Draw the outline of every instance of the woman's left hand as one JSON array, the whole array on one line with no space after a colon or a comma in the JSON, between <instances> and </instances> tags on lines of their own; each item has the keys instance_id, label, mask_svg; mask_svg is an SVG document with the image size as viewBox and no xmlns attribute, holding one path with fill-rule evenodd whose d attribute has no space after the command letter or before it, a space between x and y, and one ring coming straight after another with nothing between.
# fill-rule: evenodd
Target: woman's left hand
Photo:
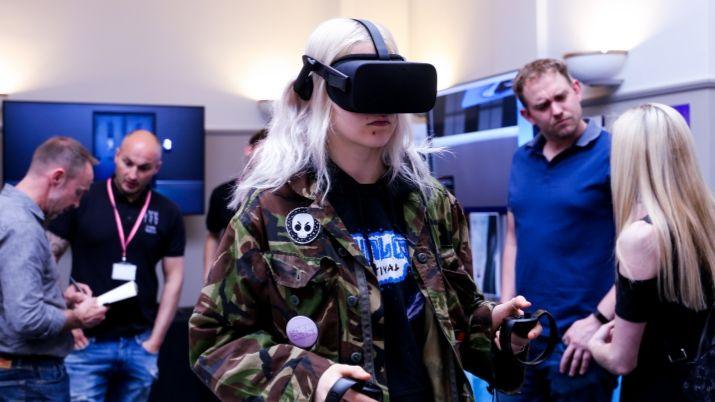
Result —
<instances>
[{"instance_id":1,"label":"woman's left hand","mask_svg":"<svg viewBox=\"0 0 715 402\"><path fill-rule=\"evenodd\" d=\"M501 350L501 346L499 341L500 331L498 329L506 318L513 316L520 316L524 315L523 309L530 307L531 303L522 296L516 296L509 301L495 306L492 312L492 332L496 331L494 340L498 348ZM540 323L536 323L538 324L528 332L526 339L513 333L511 337L511 349L516 354L521 353L526 347L529 341L538 337L542 331L542 327Z\"/></svg>"}]
</instances>

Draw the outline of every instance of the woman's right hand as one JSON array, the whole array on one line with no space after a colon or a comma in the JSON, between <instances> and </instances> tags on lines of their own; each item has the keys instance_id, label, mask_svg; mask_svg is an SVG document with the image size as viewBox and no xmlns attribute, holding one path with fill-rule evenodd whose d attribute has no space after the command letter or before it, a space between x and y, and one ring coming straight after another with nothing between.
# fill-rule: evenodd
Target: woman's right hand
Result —
<instances>
[{"instance_id":1,"label":"woman's right hand","mask_svg":"<svg viewBox=\"0 0 715 402\"><path fill-rule=\"evenodd\" d=\"M370 381L371 375L362 368L358 366L339 364L332 364L322 375L319 379L314 399L315 402L324 402L328 393L337 380L344 377L351 378L360 381ZM341 399L352 402L374 402L375 400L365 395L349 389Z\"/></svg>"}]
</instances>

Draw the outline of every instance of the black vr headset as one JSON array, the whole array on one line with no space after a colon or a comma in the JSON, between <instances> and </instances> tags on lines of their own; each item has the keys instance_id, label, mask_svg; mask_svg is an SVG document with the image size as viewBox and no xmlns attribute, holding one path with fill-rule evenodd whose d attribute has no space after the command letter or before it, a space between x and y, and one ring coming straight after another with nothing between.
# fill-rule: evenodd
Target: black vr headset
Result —
<instances>
[{"instance_id":1,"label":"black vr headset","mask_svg":"<svg viewBox=\"0 0 715 402\"><path fill-rule=\"evenodd\" d=\"M354 19L366 28L378 54L351 54L335 60L330 67L307 55L302 56L304 66L292 87L300 98L306 101L310 99L313 89L312 72L325 79L328 96L332 101L345 110L358 113L384 114L401 113L422 113L431 110L435 104L437 79L436 70L432 64L407 62L399 55L389 53L383 38L374 24L366 20Z\"/></svg>"}]
</instances>

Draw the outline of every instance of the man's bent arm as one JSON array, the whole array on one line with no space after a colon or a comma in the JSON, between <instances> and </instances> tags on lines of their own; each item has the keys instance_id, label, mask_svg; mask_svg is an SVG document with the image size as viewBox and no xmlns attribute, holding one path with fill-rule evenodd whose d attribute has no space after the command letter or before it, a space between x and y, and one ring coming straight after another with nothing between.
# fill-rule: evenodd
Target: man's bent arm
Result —
<instances>
[{"instance_id":1,"label":"man's bent arm","mask_svg":"<svg viewBox=\"0 0 715 402\"><path fill-rule=\"evenodd\" d=\"M164 275L164 288L162 293L156 318L150 338L144 343L144 347L150 352L154 353L158 352L165 337L167 331L174 317L177 307L182 287L184 272L184 256L179 257L163 257L162 264Z\"/></svg>"}]
</instances>

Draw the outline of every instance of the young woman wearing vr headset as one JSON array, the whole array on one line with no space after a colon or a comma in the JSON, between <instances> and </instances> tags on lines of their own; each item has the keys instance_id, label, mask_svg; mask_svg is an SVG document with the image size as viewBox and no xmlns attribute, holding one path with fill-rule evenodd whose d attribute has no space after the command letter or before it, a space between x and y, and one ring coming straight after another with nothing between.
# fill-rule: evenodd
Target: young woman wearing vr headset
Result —
<instances>
[{"instance_id":1,"label":"young woman wearing vr headset","mask_svg":"<svg viewBox=\"0 0 715 402\"><path fill-rule=\"evenodd\" d=\"M512 357L500 351L494 342L503 319L531 305L522 296L498 306L484 300L471 278L471 255L467 223L460 206L429 173L424 151L414 145L406 112L425 112L433 106L436 92L436 72L430 64L405 62L398 54L390 33L365 20L335 19L322 23L309 37L303 69L277 103L266 140L251 159L237 189L234 203L241 206L221 241L217 258L190 321L191 362L197 375L223 400L261 398L265 400L368 401L389 395L391 401L461 401L473 398L463 370L467 369L507 392L519 387L524 373ZM512 337L512 350L523 351L528 340ZM540 325L528 334L529 340L540 334Z\"/></svg>"}]
</instances>

